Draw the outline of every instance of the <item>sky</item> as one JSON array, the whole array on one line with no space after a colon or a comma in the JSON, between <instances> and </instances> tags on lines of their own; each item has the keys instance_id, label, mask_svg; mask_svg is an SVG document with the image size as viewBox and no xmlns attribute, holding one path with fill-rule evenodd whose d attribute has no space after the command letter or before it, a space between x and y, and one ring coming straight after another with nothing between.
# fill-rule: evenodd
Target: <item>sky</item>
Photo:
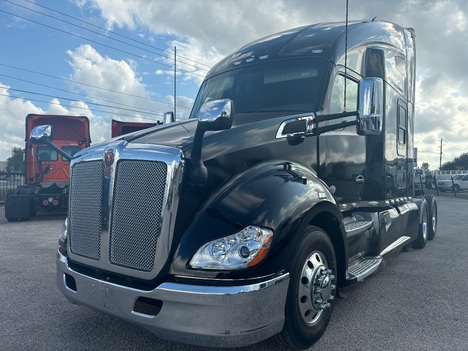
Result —
<instances>
[{"instance_id":1,"label":"sky","mask_svg":"<svg viewBox=\"0 0 468 351\"><path fill-rule=\"evenodd\" d=\"M248 42L281 31L313 23L343 21L346 17L346 0L165 0L0 0L0 161L9 158L13 147L24 147L25 118L29 113L83 115L91 119L91 140L95 143L110 138L110 120L151 122L162 121L163 113L176 109L178 119L187 118L199 86L210 67ZM349 20L371 19L375 17L416 29L417 70L415 132L415 145L418 149L418 165L427 162L432 170L439 169L442 145L442 164L468 151L468 120L465 116L468 110L468 33L467 26L468 0L349 0Z\"/></svg>"}]
</instances>

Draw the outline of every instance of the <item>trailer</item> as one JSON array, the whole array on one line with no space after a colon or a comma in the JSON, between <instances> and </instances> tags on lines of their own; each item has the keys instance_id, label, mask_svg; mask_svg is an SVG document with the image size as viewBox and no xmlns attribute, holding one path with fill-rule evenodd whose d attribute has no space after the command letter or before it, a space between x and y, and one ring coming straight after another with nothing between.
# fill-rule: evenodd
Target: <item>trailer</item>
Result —
<instances>
[{"instance_id":1,"label":"trailer","mask_svg":"<svg viewBox=\"0 0 468 351\"><path fill-rule=\"evenodd\" d=\"M324 334L342 287L364 280L383 266L386 258L406 248L422 249L437 233L437 204L433 196L415 196L413 171L415 80L415 32L393 23L372 20L343 23L323 23L289 30L250 43L227 57L210 70L200 88L189 119L140 131L88 148L72 160L68 218L59 239L56 284L67 299L142 326L162 338L204 346L235 347L252 344L275 335L285 344L296 349L309 348Z\"/></svg>"},{"instance_id":2,"label":"trailer","mask_svg":"<svg viewBox=\"0 0 468 351\"><path fill-rule=\"evenodd\" d=\"M71 157L76 153L89 146L91 142L89 128L89 119L83 116L47 115L30 114L26 117L25 126L26 131L25 146L25 183L7 192L5 206L5 217L10 221L28 220L36 215L38 209L47 211L66 210L68 206L69 170ZM53 129L54 146L45 139L36 144L30 135L34 128L43 125L50 125Z\"/></svg>"}]
</instances>

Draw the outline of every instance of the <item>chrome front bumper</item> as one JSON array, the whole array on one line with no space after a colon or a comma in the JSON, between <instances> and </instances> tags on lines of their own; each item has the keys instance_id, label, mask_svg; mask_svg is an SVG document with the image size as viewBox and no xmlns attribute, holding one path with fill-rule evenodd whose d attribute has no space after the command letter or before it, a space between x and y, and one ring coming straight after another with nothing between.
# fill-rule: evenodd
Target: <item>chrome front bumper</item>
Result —
<instances>
[{"instance_id":1,"label":"chrome front bumper","mask_svg":"<svg viewBox=\"0 0 468 351\"><path fill-rule=\"evenodd\" d=\"M240 347L261 341L281 331L284 323L284 310L289 281L289 273L257 284L237 286L206 286L172 283L164 283L150 291L139 290L88 277L73 270L69 267L67 258L58 252L57 259L57 285L66 298L73 303L84 305L139 325L150 330L161 338L194 345L225 347ZM145 301L157 301L162 304L156 313L141 312L135 304L143 299Z\"/></svg>"}]
</instances>

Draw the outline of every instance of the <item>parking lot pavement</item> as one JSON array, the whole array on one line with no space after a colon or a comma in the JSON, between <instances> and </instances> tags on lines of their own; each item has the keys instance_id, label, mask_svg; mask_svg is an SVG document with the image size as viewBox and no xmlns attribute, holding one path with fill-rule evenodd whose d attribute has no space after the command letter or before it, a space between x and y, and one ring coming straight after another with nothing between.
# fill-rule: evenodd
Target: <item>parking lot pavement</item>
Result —
<instances>
[{"instance_id":1,"label":"parking lot pavement","mask_svg":"<svg viewBox=\"0 0 468 351\"><path fill-rule=\"evenodd\" d=\"M439 212L439 228L436 238L427 244L425 249L402 253L392 257L382 270L365 281L346 290L346 298L337 300L331 322L325 334L312 350L464 350L468 350L468 230L466 224L468 201L458 199L438 198ZM61 294L55 286L55 257L58 236L65 216L38 216L27 222L9 223L4 218L3 208L0 209L0 349L5 350L180 350L200 350L204 349L161 340L141 328L80 306L71 305ZM255 345L237 350L285 350L274 338Z\"/></svg>"}]
</instances>

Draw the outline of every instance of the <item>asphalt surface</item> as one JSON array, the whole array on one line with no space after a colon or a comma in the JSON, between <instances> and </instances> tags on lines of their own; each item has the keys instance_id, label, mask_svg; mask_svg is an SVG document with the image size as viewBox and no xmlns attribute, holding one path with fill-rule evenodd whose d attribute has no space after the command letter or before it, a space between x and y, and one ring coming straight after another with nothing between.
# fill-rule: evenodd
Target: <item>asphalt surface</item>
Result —
<instances>
[{"instance_id":1,"label":"asphalt surface","mask_svg":"<svg viewBox=\"0 0 468 351\"><path fill-rule=\"evenodd\" d=\"M346 290L346 298L338 299L327 332L311 350L468 350L468 216L468 201L438 197L439 226L436 238L423 249L400 253L387 260L385 267L365 281ZM0 208L0 350L139 350L202 350L206 349L161 340L140 327L124 322L84 307L72 305L63 297L55 285L55 257L58 235L65 216L38 216L27 222L9 223L5 220L3 208ZM287 350L273 338L263 342L236 350Z\"/></svg>"}]
</instances>

